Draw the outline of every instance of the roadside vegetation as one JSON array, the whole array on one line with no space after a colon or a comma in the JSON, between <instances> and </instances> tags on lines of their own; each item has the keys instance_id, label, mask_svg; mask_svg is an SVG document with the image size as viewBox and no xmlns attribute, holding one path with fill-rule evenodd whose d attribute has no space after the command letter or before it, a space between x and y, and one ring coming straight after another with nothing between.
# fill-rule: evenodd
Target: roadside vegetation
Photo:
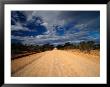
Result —
<instances>
[{"instance_id":1,"label":"roadside vegetation","mask_svg":"<svg viewBox=\"0 0 110 87\"><path fill-rule=\"evenodd\" d=\"M75 44L68 42L63 45L59 45L55 46L48 43L49 44L39 45L28 45L30 46L26 45L20 44L22 43L16 44L12 43L11 46L11 53L12 59L21 57L36 53L37 52L38 53L46 51L53 50L55 48L59 49L60 50L74 50L72 49L76 50L80 50L82 52L90 53L91 51L96 50L100 50L100 44L97 44L93 41L86 41L88 42L82 41L82 42Z\"/></svg>"},{"instance_id":2,"label":"roadside vegetation","mask_svg":"<svg viewBox=\"0 0 110 87\"><path fill-rule=\"evenodd\" d=\"M73 49L78 49L83 52L88 52L88 53L92 50L100 50L100 44L97 44L93 41L86 41L88 42L83 41L77 44L72 44L69 42L68 42L63 45L58 45L57 48L60 49L64 50Z\"/></svg>"}]
</instances>

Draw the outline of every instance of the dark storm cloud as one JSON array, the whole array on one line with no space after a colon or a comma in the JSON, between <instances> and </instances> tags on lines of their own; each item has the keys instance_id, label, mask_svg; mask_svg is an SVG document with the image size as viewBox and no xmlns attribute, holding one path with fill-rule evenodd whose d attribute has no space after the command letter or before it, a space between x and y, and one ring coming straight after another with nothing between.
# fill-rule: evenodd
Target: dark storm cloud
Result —
<instances>
[{"instance_id":1,"label":"dark storm cloud","mask_svg":"<svg viewBox=\"0 0 110 87\"><path fill-rule=\"evenodd\" d=\"M43 24L43 22L42 18L38 16L39 17L33 16L32 17L30 20L27 19L28 15L25 15L27 14L23 11L12 11L11 14L11 23L12 27L11 25L12 31L12 35L19 36L33 36L37 35L42 34L45 32L47 31L45 30L47 30L45 26L41 25Z\"/></svg>"},{"instance_id":2,"label":"dark storm cloud","mask_svg":"<svg viewBox=\"0 0 110 87\"><path fill-rule=\"evenodd\" d=\"M77 42L91 40L99 41L100 39L100 12L98 11L22 11L18 12L12 12L12 15L15 14L13 18L13 15L11 18L12 22L11 25L12 39L14 39L22 41L22 43L27 44L41 44L48 43L57 44L67 42Z\"/></svg>"},{"instance_id":3,"label":"dark storm cloud","mask_svg":"<svg viewBox=\"0 0 110 87\"><path fill-rule=\"evenodd\" d=\"M99 11L70 11L72 12L67 11L63 11L62 13L61 11L59 17L58 15L59 19L63 20L61 19L73 19L74 20L75 19L79 19L77 21L85 21L96 18L97 17L101 14L100 13ZM80 19L81 17L81 20L79 20Z\"/></svg>"}]
</instances>

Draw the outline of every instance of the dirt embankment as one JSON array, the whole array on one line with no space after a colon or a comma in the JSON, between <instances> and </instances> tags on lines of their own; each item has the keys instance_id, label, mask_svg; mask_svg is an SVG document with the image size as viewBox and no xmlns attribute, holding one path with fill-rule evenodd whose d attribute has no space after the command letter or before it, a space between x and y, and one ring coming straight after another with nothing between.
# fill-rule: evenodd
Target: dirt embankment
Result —
<instances>
[{"instance_id":1,"label":"dirt embankment","mask_svg":"<svg viewBox=\"0 0 110 87\"><path fill-rule=\"evenodd\" d=\"M100 76L100 59L99 55L88 54L82 53L78 51L68 51L53 49L55 50L43 52L42 53L38 53L24 57L17 59L11 61L11 64L12 76L19 76L17 77L22 76L29 77L29 76L33 77L38 76L36 77L41 77L45 76L44 77L50 76L54 77L71 76L83 77L82 76L86 77L90 76L94 77L96 76ZM96 54L98 54L97 52Z\"/></svg>"}]
</instances>

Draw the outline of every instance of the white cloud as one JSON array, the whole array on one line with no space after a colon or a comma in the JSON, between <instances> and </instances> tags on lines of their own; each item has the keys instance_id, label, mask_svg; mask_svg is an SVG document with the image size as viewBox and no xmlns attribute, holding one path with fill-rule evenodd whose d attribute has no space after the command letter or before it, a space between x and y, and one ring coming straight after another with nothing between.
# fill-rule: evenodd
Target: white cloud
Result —
<instances>
[{"instance_id":1,"label":"white cloud","mask_svg":"<svg viewBox=\"0 0 110 87\"><path fill-rule=\"evenodd\" d=\"M31 30L26 27L23 27L21 23L17 22L16 23L15 25L11 25L11 31L17 31L21 30L24 31L29 31Z\"/></svg>"},{"instance_id":2,"label":"white cloud","mask_svg":"<svg viewBox=\"0 0 110 87\"><path fill-rule=\"evenodd\" d=\"M36 16L37 18L37 16L42 18L43 19L43 23L41 25L45 26L47 28L47 32L44 33L47 34L51 33L51 35L54 35L55 34L54 27L52 26L57 25L59 25L60 23L61 26L65 24L66 21L64 19L60 20L62 19L59 19L59 15L62 13L59 11L32 11L34 12L29 12L28 17L27 21L28 20L31 20L33 16Z\"/></svg>"},{"instance_id":3,"label":"white cloud","mask_svg":"<svg viewBox=\"0 0 110 87\"><path fill-rule=\"evenodd\" d=\"M74 26L74 28L83 29L87 27L87 24L78 24Z\"/></svg>"},{"instance_id":4,"label":"white cloud","mask_svg":"<svg viewBox=\"0 0 110 87\"><path fill-rule=\"evenodd\" d=\"M83 23L79 23L74 26L74 28L77 28L81 30L82 28L84 32L84 30L86 30L90 31L92 30L87 30L89 29L87 28L92 29L92 26L94 28L95 27L99 25L100 25L100 19L99 21L100 17L99 16L95 18L87 21ZM96 30L95 28L96 32L98 29ZM94 30L94 29L93 28L93 30Z\"/></svg>"},{"instance_id":5,"label":"white cloud","mask_svg":"<svg viewBox=\"0 0 110 87\"><path fill-rule=\"evenodd\" d=\"M49 23L45 22L40 25L42 25L47 27L49 25L47 24Z\"/></svg>"},{"instance_id":6,"label":"white cloud","mask_svg":"<svg viewBox=\"0 0 110 87\"><path fill-rule=\"evenodd\" d=\"M91 36L89 37L86 36L85 38L86 33L87 35L89 31L90 32L92 31L88 30L88 27L94 24L94 26L97 21L97 18L93 19L83 22L79 22L72 27L69 28L72 28L65 31L65 35L63 36L59 36L56 34L56 30L54 29L55 27L53 26L60 25L61 27L67 24L72 22L73 20L73 24L76 19L70 19L72 18L68 19L69 18L65 19L60 19L59 16L61 14L60 10L59 12L55 11L29 11L28 13L28 10L26 14L27 18L27 21L32 20L33 15L34 16L38 16L42 17L43 21L43 23L41 25L45 26L47 29L47 31L42 34L44 35L30 36L24 36L26 37L18 36L13 36L12 34L12 39L15 39L22 40L22 43L25 44L40 44L53 41L55 43L53 44L63 43L67 41L74 42L76 42L87 39L96 39ZM18 22L18 23L15 24L17 25L13 25L11 26L12 30L16 30L17 32L17 30L30 31L28 28L24 27ZM77 32L73 29L78 28L79 30L79 32ZM37 23L41 23L42 22L38 20ZM60 27L59 29L61 29Z\"/></svg>"},{"instance_id":7,"label":"white cloud","mask_svg":"<svg viewBox=\"0 0 110 87\"><path fill-rule=\"evenodd\" d=\"M12 31L20 31L18 30L26 31L30 31L28 28L20 26L12 25L11 28Z\"/></svg>"}]
</instances>

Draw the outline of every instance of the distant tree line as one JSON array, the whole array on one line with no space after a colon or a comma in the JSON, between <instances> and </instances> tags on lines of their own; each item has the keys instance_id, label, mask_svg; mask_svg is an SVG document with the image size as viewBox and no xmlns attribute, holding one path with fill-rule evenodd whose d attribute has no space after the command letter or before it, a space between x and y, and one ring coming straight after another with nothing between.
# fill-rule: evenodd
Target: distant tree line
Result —
<instances>
[{"instance_id":1,"label":"distant tree line","mask_svg":"<svg viewBox=\"0 0 110 87\"><path fill-rule=\"evenodd\" d=\"M48 50L52 50L54 47L54 45L47 44L41 45L25 45L20 43L18 44L12 43L11 46L11 53L14 54L20 54L30 52L43 52Z\"/></svg>"},{"instance_id":2,"label":"distant tree line","mask_svg":"<svg viewBox=\"0 0 110 87\"><path fill-rule=\"evenodd\" d=\"M63 45L58 45L57 48L60 49L64 50L67 49L80 49L78 50L83 51L90 52L92 50L97 50L95 49L99 50L100 48L100 44L97 44L93 41L83 41L77 44L73 44L69 42L68 42Z\"/></svg>"},{"instance_id":3,"label":"distant tree line","mask_svg":"<svg viewBox=\"0 0 110 87\"><path fill-rule=\"evenodd\" d=\"M93 41L83 41L77 44L75 44L68 42L63 45L59 45L55 46L48 43L43 45L25 45L18 43L20 44L16 44L12 43L11 46L11 53L14 54L20 54L30 52L39 52L37 53L42 52L50 50L53 50L56 46L56 48L61 50L74 49L80 49L78 50L82 51L91 52L89 51L94 50L98 49L99 51L100 47L100 44L97 44Z\"/></svg>"}]
</instances>

